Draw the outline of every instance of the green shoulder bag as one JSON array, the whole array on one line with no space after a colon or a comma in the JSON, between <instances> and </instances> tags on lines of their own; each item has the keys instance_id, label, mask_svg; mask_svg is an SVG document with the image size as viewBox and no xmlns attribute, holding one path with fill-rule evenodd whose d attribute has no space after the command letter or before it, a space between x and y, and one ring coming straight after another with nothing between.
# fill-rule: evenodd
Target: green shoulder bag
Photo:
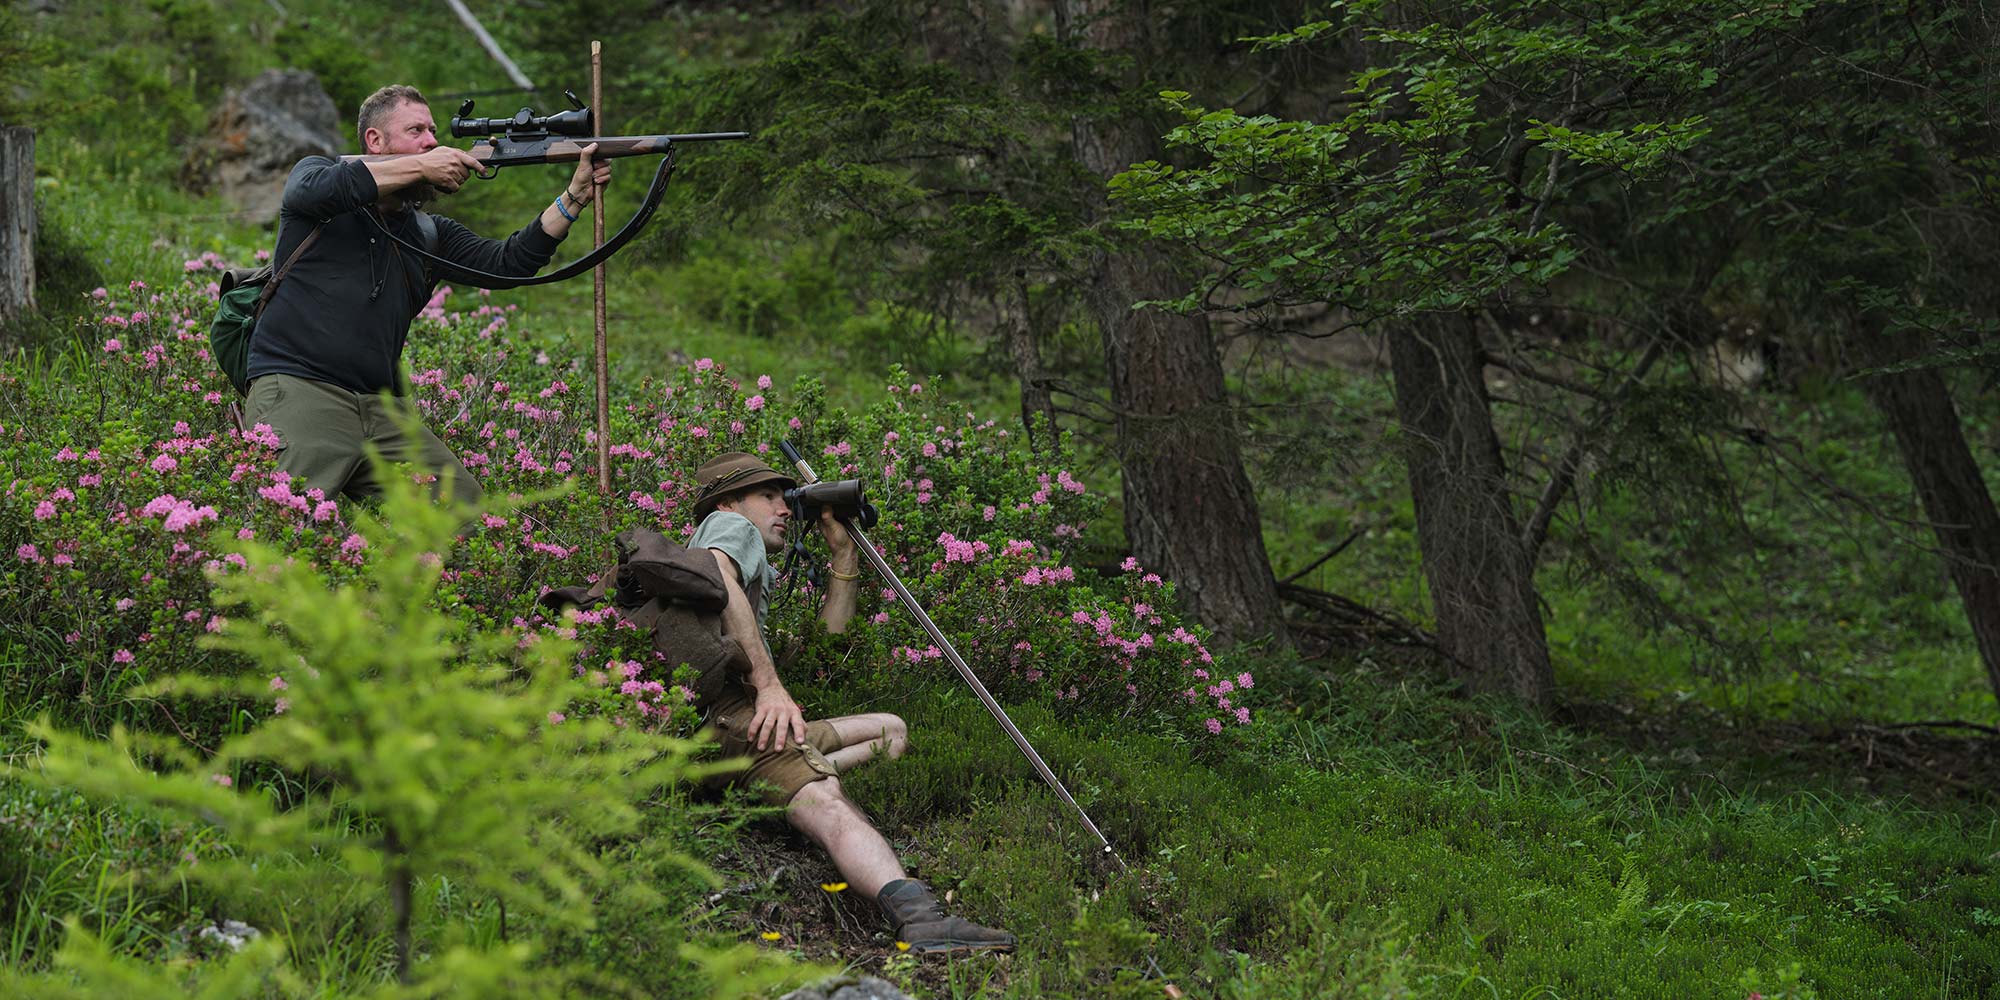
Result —
<instances>
[{"instance_id":1,"label":"green shoulder bag","mask_svg":"<svg viewBox=\"0 0 2000 1000\"><path fill-rule=\"evenodd\" d=\"M317 226L276 271L269 265L254 269L229 269L221 277L217 312L212 322L209 337L211 352L218 366L239 395L247 395L248 348L255 324L287 272L315 241L321 230L322 224Z\"/></svg>"}]
</instances>

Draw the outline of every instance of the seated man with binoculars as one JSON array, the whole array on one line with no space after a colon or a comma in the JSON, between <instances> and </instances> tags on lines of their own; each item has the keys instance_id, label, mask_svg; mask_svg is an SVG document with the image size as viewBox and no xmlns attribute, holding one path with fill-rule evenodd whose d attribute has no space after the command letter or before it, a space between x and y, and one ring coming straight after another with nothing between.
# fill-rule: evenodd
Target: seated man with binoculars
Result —
<instances>
[{"instance_id":1,"label":"seated man with binoculars","mask_svg":"<svg viewBox=\"0 0 2000 1000\"><path fill-rule=\"evenodd\" d=\"M878 901L901 941L917 952L1012 950L1014 935L948 915L928 885L908 877L894 851L865 814L844 795L837 776L881 753L893 758L904 752L905 721L891 713L870 713L809 722L782 684L762 628L776 576L768 556L783 551L793 515L784 491L796 481L746 452L720 454L698 469L695 514L701 521L687 548L712 551L729 595L722 617L729 634L740 637L757 634L762 641L741 641L751 665L748 677L702 706L704 729L719 741L724 757L750 757L751 766L733 776L767 785L771 803L785 805L787 820L826 850L848 884ZM855 540L830 507L822 507L818 526L830 547L832 574L820 615L829 633L841 633L853 615L860 572Z\"/></svg>"}]
</instances>

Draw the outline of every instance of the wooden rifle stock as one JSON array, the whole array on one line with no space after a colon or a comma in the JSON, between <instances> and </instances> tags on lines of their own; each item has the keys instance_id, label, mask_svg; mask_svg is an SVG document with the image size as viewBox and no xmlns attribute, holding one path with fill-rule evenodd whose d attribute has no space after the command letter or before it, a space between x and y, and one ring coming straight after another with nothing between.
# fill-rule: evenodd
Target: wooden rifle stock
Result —
<instances>
[{"instance_id":1,"label":"wooden rifle stock","mask_svg":"<svg viewBox=\"0 0 2000 1000\"><path fill-rule=\"evenodd\" d=\"M675 143L745 139L750 135L746 132L714 132L645 136L586 137L550 137L528 140L518 140L495 136L477 140L469 151L484 167L480 176L490 176L501 167L534 164L573 162L579 159L583 148L592 143L599 145L594 157L603 159L667 153Z\"/></svg>"}]
</instances>

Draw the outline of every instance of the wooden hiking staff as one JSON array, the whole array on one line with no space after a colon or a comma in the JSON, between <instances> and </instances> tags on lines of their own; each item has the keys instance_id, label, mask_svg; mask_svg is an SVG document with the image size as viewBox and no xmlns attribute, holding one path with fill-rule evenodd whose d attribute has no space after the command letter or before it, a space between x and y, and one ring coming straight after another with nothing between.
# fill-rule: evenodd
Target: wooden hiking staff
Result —
<instances>
[{"instance_id":1,"label":"wooden hiking staff","mask_svg":"<svg viewBox=\"0 0 2000 1000\"><path fill-rule=\"evenodd\" d=\"M609 467L609 411L607 309L607 263L601 260L593 269L594 313L594 356L596 383L596 455L600 496L609 497L611 490ZM591 43L591 105L602 122L602 42L594 39ZM598 184L593 193L593 250L602 246L605 238L606 218L603 200L604 187Z\"/></svg>"}]
</instances>

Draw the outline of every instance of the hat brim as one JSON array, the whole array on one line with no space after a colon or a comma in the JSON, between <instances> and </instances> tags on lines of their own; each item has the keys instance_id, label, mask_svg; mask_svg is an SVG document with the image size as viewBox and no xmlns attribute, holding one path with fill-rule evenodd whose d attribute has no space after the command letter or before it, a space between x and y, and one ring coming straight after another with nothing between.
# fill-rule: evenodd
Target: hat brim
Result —
<instances>
[{"instance_id":1,"label":"hat brim","mask_svg":"<svg viewBox=\"0 0 2000 1000\"><path fill-rule=\"evenodd\" d=\"M694 514L697 521L714 512L718 503L724 498L756 487L774 482L780 483L787 487L796 485L796 479L776 470L766 469L760 472L754 472L739 482L732 482L724 489L711 496L702 496L695 503Z\"/></svg>"}]
</instances>

